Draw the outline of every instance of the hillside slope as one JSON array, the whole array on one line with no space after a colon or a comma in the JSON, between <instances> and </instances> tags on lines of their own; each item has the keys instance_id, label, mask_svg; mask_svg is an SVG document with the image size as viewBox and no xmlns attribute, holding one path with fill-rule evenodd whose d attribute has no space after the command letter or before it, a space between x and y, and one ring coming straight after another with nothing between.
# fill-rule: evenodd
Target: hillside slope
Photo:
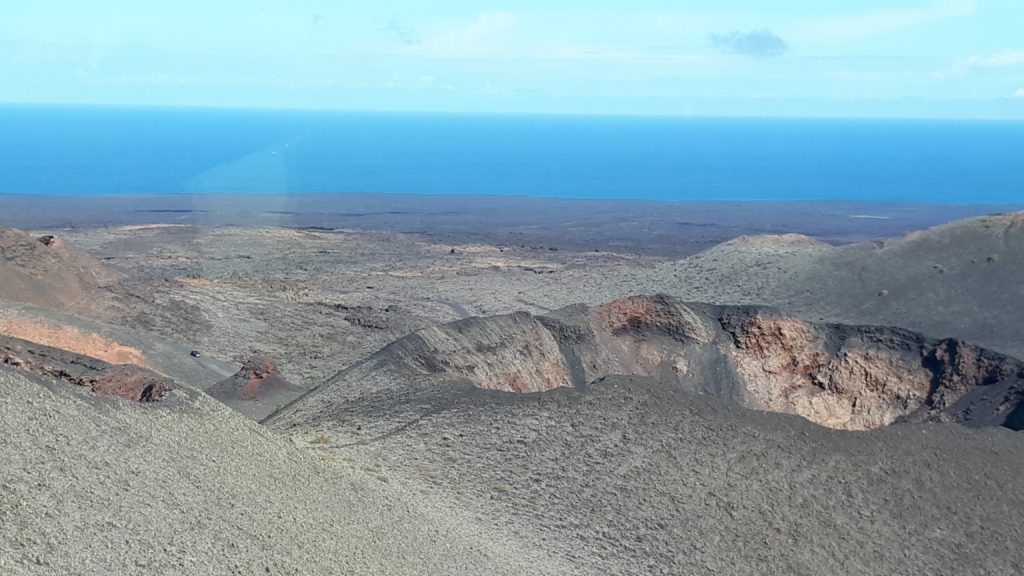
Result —
<instances>
[{"instance_id":1,"label":"hillside slope","mask_svg":"<svg viewBox=\"0 0 1024 576\"><path fill-rule=\"evenodd\" d=\"M0 300L31 304L54 309L89 308L89 300L97 295L97 289L113 282L121 276L117 272L103 265L85 253L69 245L59 238L51 235L36 237L22 231L4 228L0 228Z\"/></svg>"},{"instance_id":2,"label":"hillside slope","mask_svg":"<svg viewBox=\"0 0 1024 576\"><path fill-rule=\"evenodd\" d=\"M572 558L575 564L605 574L677 574L882 575L923 573L954 576L1019 573L1024 569L1019 512L1024 509L1024 437L1005 428L972 429L951 424L903 425L862 432L833 431L793 416L754 411L652 377L607 377L580 390L562 387L533 395L493 391L425 374L411 378L387 365L349 371L335 386L361 390L343 406L310 396L300 409L287 410L269 423L278 432L299 439L329 437L325 450L341 458L376 458L391 475L417 480L440 498L454 498L491 526L530 540L537 551Z\"/></svg>"},{"instance_id":3,"label":"hillside slope","mask_svg":"<svg viewBox=\"0 0 1024 576\"><path fill-rule=\"evenodd\" d=\"M939 337L957 337L1015 356L1024 356L1024 307L1019 306L1024 296L1024 213L1012 213L958 221L884 241L833 247L806 239L771 236L737 239L681 261L663 264L636 283L647 290L668 292L684 299L728 304L761 304L775 306L810 320L862 324L895 325Z\"/></svg>"},{"instance_id":4,"label":"hillside slope","mask_svg":"<svg viewBox=\"0 0 1024 576\"><path fill-rule=\"evenodd\" d=\"M0 548L0 572L6 575L98 574L468 574L577 573L570 566L524 548L514 536L492 533L444 501L419 495L415 486L366 471L370 462L334 463L329 455L306 453L199 392L178 388L157 403L141 404L101 396L65 383L30 378L0 366Z\"/></svg>"}]
</instances>

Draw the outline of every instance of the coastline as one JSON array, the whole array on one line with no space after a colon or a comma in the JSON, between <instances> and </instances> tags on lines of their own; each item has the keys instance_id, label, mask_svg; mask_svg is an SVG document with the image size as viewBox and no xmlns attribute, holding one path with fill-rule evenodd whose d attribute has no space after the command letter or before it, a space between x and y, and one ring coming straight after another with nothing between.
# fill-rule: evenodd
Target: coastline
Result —
<instances>
[{"instance_id":1,"label":"coastline","mask_svg":"<svg viewBox=\"0 0 1024 576\"><path fill-rule=\"evenodd\" d=\"M874 240L899 235L963 218L1024 209L1024 204L943 204L871 201L807 200L693 201L577 199L524 196L361 193L91 195L31 195L0 193L0 225L30 229L84 228L148 224L179 224L203 226L274 227L377 230L419 234L449 239L584 250L615 251L674 257L686 256L741 235L799 233L833 244Z\"/></svg>"}]
</instances>

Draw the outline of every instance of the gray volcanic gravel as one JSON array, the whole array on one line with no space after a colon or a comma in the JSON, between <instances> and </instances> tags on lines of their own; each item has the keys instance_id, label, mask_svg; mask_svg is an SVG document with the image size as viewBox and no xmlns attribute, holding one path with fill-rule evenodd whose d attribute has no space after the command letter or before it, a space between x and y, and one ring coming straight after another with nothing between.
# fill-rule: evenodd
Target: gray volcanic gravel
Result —
<instances>
[{"instance_id":1,"label":"gray volcanic gravel","mask_svg":"<svg viewBox=\"0 0 1024 576\"><path fill-rule=\"evenodd\" d=\"M141 406L0 370L0 574L749 574L1023 574L1024 436L1005 429L972 430L952 425L901 425L860 434L827 430L795 417L753 412L644 379L609 378L576 390L517 396L455 387L356 361L403 334L455 318L523 310L543 312L581 301L596 303L631 294L660 292L719 303L768 303L810 319L902 325L936 336L957 336L1020 355L1021 216L962 222L884 242L835 247L798 235L742 238L683 260L563 244L555 234L548 242L342 230L170 226L67 230L62 236L125 276L88 319L116 328L109 337L139 349L158 367L168 366L194 387L207 387L235 370L229 363L257 353L274 356L288 380L309 389L346 366L331 388L349 402L323 403L326 386L275 416L268 431L185 386L157 404ZM0 317L30 312L4 304ZM87 328L84 319L60 319Z\"/></svg>"},{"instance_id":2,"label":"gray volcanic gravel","mask_svg":"<svg viewBox=\"0 0 1024 576\"><path fill-rule=\"evenodd\" d=\"M410 384L421 392L401 399L407 407L422 406L419 416L402 427L393 418L392 395L366 395L341 416L324 411L314 395L305 410L301 402L272 420L270 426L299 439L321 434L333 439L325 449L341 458L377 458L395 475L420 480L440 498L457 499L493 527L531 539L538 550L570 558L579 565L607 574L987 575L1024 573L1024 528L1018 519L1024 507L1024 434L1002 428L972 429L950 424L900 425L865 432L831 431L794 416L751 411L650 379L610 377L580 392L566 388L527 396L449 386L435 380ZM387 387L385 372L366 386Z\"/></svg>"},{"instance_id":3,"label":"gray volcanic gravel","mask_svg":"<svg viewBox=\"0 0 1024 576\"><path fill-rule=\"evenodd\" d=\"M415 487L375 472L369 462L341 463L324 454L307 453L200 393L177 389L161 402L144 405L98 396L67 384L30 379L0 367L0 575L36 575L181 574L185 575L322 574L575 574L573 567L525 547L521 539L484 528L449 504L414 492Z\"/></svg>"}]
</instances>

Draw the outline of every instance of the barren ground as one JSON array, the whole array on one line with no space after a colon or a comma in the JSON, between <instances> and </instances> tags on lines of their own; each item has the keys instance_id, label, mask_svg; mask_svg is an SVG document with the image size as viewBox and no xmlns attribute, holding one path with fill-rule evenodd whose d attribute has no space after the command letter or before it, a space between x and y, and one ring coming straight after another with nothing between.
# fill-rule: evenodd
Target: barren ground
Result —
<instances>
[{"instance_id":1,"label":"barren ground","mask_svg":"<svg viewBox=\"0 0 1024 576\"><path fill-rule=\"evenodd\" d=\"M540 573L990 574L1021 573L1021 432L944 424L904 425L862 433L829 430L794 416L754 412L644 378L610 377L587 388L520 396L457 388L429 388L441 409L423 414L422 402L389 373L368 373L362 384L396 393L352 407L357 417L343 422L314 402L263 428L185 386L154 407L142 407L0 370L0 410L7 443L0 444L0 550L0 568L17 574L98 573L111 565L123 571L197 573L330 573L340 563L354 572L521 573L527 563ZM118 272L119 280L92 304L69 313L6 301L0 311L0 329L39 339L87 353L128 354L187 385L204 389L231 375L251 356L273 357L287 381L309 391L407 332L466 317L516 312L546 313L577 302L596 304L635 294L664 292L688 301L774 305L810 321L891 324L939 337L956 336L1013 355L1022 355L1024 229L1018 216L981 219L885 240L902 232L999 208L817 205L637 206L526 200L445 201L354 198L318 213L315 198L249 198L237 205L224 198L168 198L135 207L127 199L72 199L60 210L44 210L51 200L19 197L0 218L3 224L56 235ZM293 398L280 396L240 411L257 420ZM418 416L408 425L394 426L409 413Z\"/></svg>"}]
</instances>

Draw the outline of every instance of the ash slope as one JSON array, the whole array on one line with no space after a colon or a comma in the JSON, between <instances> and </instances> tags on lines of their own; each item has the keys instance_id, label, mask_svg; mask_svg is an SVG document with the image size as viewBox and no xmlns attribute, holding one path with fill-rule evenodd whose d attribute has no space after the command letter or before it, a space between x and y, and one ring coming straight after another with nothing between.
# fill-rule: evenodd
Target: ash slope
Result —
<instances>
[{"instance_id":1,"label":"ash slope","mask_svg":"<svg viewBox=\"0 0 1024 576\"><path fill-rule=\"evenodd\" d=\"M37 305L54 309L70 309L88 307L91 299L95 298L100 287L110 284L120 277L118 273L104 266L90 256L68 245L56 236L48 235L37 238L23 231L0 228L0 300Z\"/></svg>"},{"instance_id":2,"label":"ash slope","mask_svg":"<svg viewBox=\"0 0 1024 576\"><path fill-rule=\"evenodd\" d=\"M902 329L811 324L773 309L685 304L668 296L627 298L597 307L573 306L547 316L517 314L465 320L417 332L390 345L264 421L275 431L300 438L325 437L337 455L370 455L397 474L423 482L441 497L456 497L492 525L531 538L537 548L604 574L1017 574L1024 568L1023 528L1016 519L1024 509L1024 436L1000 425L976 429L948 423L1020 425L1023 365L1014 359L955 340L934 340ZM763 410L792 412L837 428L876 428L866 432L831 430L798 417Z\"/></svg>"},{"instance_id":3,"label":"ash slope","mask_svg":"<svg viewBox=\"0 0 1024 576\"><path fill-rule=\"evenodd\" d=\"M654 378L607 378L580 391L564 388L536 394L509 394L427 378L416 382L432 395L366 397L343 415L328 407L274 421L273 427L288 435L328 434L334 454L379 459L393 474L421 481L441 498L457 498L465 508L507 532L531 538L537 550L574 559L575 564L608 574L920 574L955 575L1021 573L1024 553L1019 546L1024 530L1018 520L1024 508L1024 437L1005 428L972 429L952 424L911 424L858 433L830 430L792 416L747 410ZM411 385L394 374L375 372L371 386ZM394 421L420 409L415 419L395 428Z\"/></svg>"},{"instance_id":4,"label":"ash slope","mask_svg":"<svg viewBox=\"0 0 1024 576\"><path fill-rule=\"evenodd\" d=\"M112 364L133 364L153 370L190 385L206 387L232 373L238 366L211 358L195 359L189 357L187 345L140 330L136 323L119 321L117 311L128 300L139 297L124 292L120 285L125 279L124 273L103 263L59 236L49 235L36 236L24 231L0 227L0 336L10 336L104 360ZM196 319L181 315L179 324L190 324Z\"/></svg>"},{"instance_id":5,"label":"ash slope","mask_svg":"<svg viewBox=\"0 0 1024 576\"><path fill-rule=\"evenodd\" d=\"M662 264L647 278L634 283L650 291L666 291L686 299L728 304L768 304L812 320L847 323L895 325L937 336L961 338L1018 357L1024 357L1024 307L1019 306L1024 296L1024 211L957 221L883 241L833 247L799 235L742 237L683 260Z\"/></svg>"},{"instance_id":6,"label":"ash slope","mask_svg":"<svg viewBox=\"0 0 1024 576\"><path fill-rule=\"evenodd\" d=\"M519 546L517 539L507 534L495 535L445 504L418 494L398 481L384 482L354 464L347 466L304 452L199 392L174 389L161 403L141 404L96 395L63 383L33 379L0 366L0 519L0 572L11 575L172 573L177 574L473 574L574 573L570 567Z\"/></svg>"},{"instance_id":7,"label":"ash slope","mask_svg":"<svg viewBox=\"0 0 1024 576\"><path fill-rule=\"evenodd\" d=\"M649 376L691 391L705 391L748 408L796 414L827 427L864 430L906 421L954 421L976 426L1003 425L1013 428L1024 427L1024 363L955 339L936 340L898 328L812 324L773 309L684 303L669 296L625 298L598 307L572 306L543 317L523 313L470 319L428 328L399 340L268 418L270 423L288 420L317 424L355 419L366 407L386 404L388 398L403 399L383 422L411 422L420 417L415 407L439 403L435 389L444 382L461 383L482 389L512 392L539 392L562 388L583 388L610 375ZM399 418L400 405L413 410Z\"/></svg>"}]
</instances>

